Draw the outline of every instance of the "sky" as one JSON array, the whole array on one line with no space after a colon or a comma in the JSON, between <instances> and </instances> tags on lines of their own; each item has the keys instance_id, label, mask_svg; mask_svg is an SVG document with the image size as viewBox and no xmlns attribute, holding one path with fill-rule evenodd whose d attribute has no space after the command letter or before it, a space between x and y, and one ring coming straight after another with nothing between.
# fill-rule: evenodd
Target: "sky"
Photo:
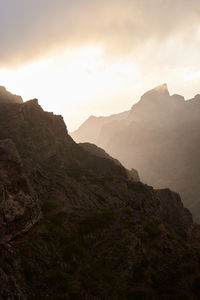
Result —
<instances>
[{"instance_id":1,"label":"sky","mask_svg":"<svg viewBox=\"0 0 200 300\"><path fill-rule=\"evenodd\" d=\"M21 95L25 101L34 98L38 98L41 105L44 109L64 116L69 131L74 130L91 115L108 115L129 109L147 90L164 83L168 84L170 94L179 93L187 99L200 92L200 0L61 0L0 0L0 85L4 85L9 91Z\"/></svg>"}]
</instances>

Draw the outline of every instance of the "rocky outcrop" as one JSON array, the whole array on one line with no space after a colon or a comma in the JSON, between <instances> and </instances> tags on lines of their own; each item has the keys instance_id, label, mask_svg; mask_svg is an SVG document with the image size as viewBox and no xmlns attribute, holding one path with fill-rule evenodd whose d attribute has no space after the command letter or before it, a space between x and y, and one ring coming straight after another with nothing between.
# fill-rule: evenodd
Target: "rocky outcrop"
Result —
<instances>
[{"instance_id":1,"label":"rocky outcrop","mask_svg":"<svg viewBox=\"0 0 200 300\"><path fill-rule=\"evenodd\" d=\"M140 180L140 179L138 171L132 168L133 169L129 170L127 169L128 178L133 181L139 182Z\"/></svg>"},{"instance_id":2,"label":"rocky outcrop","mask_svg":"<svg viewBox=\"0 0 200 300\"><path fill-rule=\"evenodd\" d=\"M9 241L13 239L18 235L29 230L39 219L40 215L40 210L38 202L36 196L33 191L28 180L23 171L22 163L16 148L14 144L11 140L8 139L4 140L0 140L0 244L4 244Z\"/></svg>"},{"instance_id":3,"label":"rocky outcrop","mask_svg":"<svg viewBox=\"0 0 200 300\"><path fill-rule=\"evenodd\" d=\"M0 139L9 138L13 140L23 161L24 166L26 173L30 173L35 168L37 163L46 163L57 162L61 163L63 159L61 153L64 155L68 151L70 156L70 145L75 144L71 138L67 133L66 127L62 117L51 113L44 112L42 108L38 104L38 99L34 99L21 104L12 105L8 104L1 104L0 115ZM65 142L69 145L68 149L64 146Z\"/></svg>"},{"instance_id":4,"label":"rocky outcrop","mask_svg":"<svg viewBox=\"0 0 200 300\"><path fill-rule=\"evenodd\" d=\"M159 86L149 91L148 91L142 96L140 101L142 102L147 101L149 102L154 101L164 101L164 100L169 98L170 96L166 82L165 84ZM134 108L134 107L135 106L131 107Z\"/></svg>"},{"instance_id":5,"label":"rocky outcrop","mask_svg":"<svg viewBox=\"0 0 200 300\"><path fill-rule=\"evenodd\" d=\"M22 97L17 95L15 95L9 92L4 88L6 87L0 86L0 103L23 103Z\"/></svg>"},{"instance_id":6,"label":"rocky outcrop","mask_svg":"<svg viewBox=\"0 0 200 300\"><path fill-rule=\"evenodd\" d=\"M193 223L192 215L191 214L188 209L184 207L180 197L177 193L173 192L168 189L165 189L161 190L156 190L156 194L160 200L161 208L160 212L163 224L164 224L167 230L175 232L178 235L184 237L182 238L186 238L187 232Z\"/></svg>"}]
</instances>

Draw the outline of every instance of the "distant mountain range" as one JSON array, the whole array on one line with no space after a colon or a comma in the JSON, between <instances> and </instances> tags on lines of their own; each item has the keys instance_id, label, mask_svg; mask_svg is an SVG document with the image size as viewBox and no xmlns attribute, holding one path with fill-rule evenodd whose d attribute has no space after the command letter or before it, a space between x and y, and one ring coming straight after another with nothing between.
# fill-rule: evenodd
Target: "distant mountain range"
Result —
<instances>
[{"instance_id":1,"label":"distant mountain range","mask_svg":"<svg viewBox=\"0 0 200 300\"><path fill-rule=\"evenodd\" d=\"M119 160L128 168L135 167L139 172L142 181L157 188L168 187L178 192L181 196L184 203L192 212L195 219L200 222L200 114L200 94L186 101L183 96L177 95L170 96L166 83L153 89L144 94L138 102L128 111L107 117L96 117L92 116L75 131L71 135L76 142L91 142L103 148L112 156Z\"/></svg>"}]
</instances>

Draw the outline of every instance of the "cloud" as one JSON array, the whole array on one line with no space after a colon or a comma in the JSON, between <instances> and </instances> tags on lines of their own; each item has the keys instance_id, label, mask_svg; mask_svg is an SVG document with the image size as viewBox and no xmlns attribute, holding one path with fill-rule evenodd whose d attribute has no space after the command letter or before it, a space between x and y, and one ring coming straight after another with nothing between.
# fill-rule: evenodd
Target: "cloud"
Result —
<instances>
[{"instance_id":1,"label":"cloud","mask_svg":"<svg viewBox=\"0 0 200 300\"><path fill-rule=\"evenodd\" d=\"M200 9L200 1L196 0L109 0L72 0L20 0L16 1L10 0L0 0L0 67L8 67L12 68L40 58L51 52L67 47L71 48L88 45L99 45L105 48L105 53L111 56L130 55L137 53L138 56L149 49L155 53L156 48L159 53L158 47L164 47L172 42L174 46L168 50L171 51L175 48L175 43L182 49L187 49L187 45L190 44L191 51L199 50L199 33L200 23L199 19Z\"/></svg>"}]
</instances>

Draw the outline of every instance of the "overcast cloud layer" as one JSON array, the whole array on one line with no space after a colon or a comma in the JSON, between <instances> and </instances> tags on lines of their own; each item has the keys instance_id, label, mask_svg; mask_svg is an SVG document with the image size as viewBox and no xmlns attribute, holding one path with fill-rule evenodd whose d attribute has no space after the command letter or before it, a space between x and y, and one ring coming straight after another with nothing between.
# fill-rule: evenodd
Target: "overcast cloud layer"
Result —
<instances>
[{"instance_id":1,"label":"overcast cloud layer","mask_svg":"<svg viewBox=\"0 0 200 300\"><path fill-rule=\"evenodd\" d=\"M167 82L171 94L176 93L183 94L187 100L200 92L200 62L199 58L200 48L200 0L194 0L34 0L0 0L0 85L4 85L13 92L22 95L25 100L38 97L41 104L45 109L64 115L67 125L74 130L91 114L100 115L107 115L129 109L136 102L143 93L157 85ZM89 52L91 47L98 53Z\"/></svg>"},{"instance_id":2,"label":"overcast cloud layer","mask_svg":"<svg viewBox=\"0 0 200 300\"><path fill-rule=\"evenodd\" d=\"M180 51L199 51L200 25L200 1L196 0L112 0L75 0L71 1L67 0L0 0L0 36L1 40L0 53L0 67L14 67L37 59L46 55L50 51L56 51L60 48L68 46L72 48L81 45L93 43L104 46L106 55L124 55L142 52L145 49L149 50L149 44L156 48L171 42L177 43L177 46ZM167 58L170 64L171 59ZM184 52L179 54L183 56Z\"/></svg>"}]
</instances>

